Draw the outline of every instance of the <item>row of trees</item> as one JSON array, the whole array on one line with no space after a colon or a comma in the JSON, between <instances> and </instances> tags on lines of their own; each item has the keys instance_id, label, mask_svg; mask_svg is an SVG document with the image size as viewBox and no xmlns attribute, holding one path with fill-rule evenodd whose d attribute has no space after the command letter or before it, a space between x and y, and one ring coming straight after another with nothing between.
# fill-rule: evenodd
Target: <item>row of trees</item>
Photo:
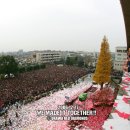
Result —
<instances>
[{"instance_id":1,"label":"row of trees","mask_svg":"<svg viewBox=\"0 0 130 130\"><path fill-rule=\"evenodd\" d=\"M33 64L35 65L30 65L22 66L18 68L18 72L22 73L23 72L30 71L34 70L43 69L46 67L45 64Z\"/></svg>"},{"instance_id":2,"label":"row of trees","mask_svg":"<svg viewBox=\"0 0 130 130\"><path fill-rule=\"evenodd\" d=\"M13 56L12 56L6 55L8 56L1 56L0 59L0 73L1 75L5 75L6 74L9 78L10 76L10 74L15 74L24 72L28 71L35 70L43 68L45 68L45 64L36 64L23 66L19 66L17 62L16 61Z\"/></svg>"},{"instance_id":3,"label":"row of trees","mask_svg":"<svg viewBox=\"0 0 130 130\"><path fill-rule=\"evenodd\" d=\"M65 61L64 60L64 63L62 59L62 63L66 64L67 65L72 65L80 67L93 68L94 67L93 64L94 62L92 56L85 55L87 56L81 56L71 57L67 57Z\"/></svg>"},{"instance_id":4,"label":"row of trees","mask_svg":"<svg viewBox=\"0 0 130 130\"><path fill-rule=\"evenodd\" d=\"M66 65L76 65L80 67L83 67L85 65L83 57L79 56L80 57L67 57L66 61L65 62Z\"/></svg>"}]
</instances>

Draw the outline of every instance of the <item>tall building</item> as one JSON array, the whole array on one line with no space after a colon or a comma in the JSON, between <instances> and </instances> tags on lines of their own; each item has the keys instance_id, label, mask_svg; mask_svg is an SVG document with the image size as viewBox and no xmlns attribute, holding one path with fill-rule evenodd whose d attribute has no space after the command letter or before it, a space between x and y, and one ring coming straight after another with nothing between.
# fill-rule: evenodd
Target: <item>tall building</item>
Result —
<instances>
[{"instance_id":1,"label":"tall building","mask_svg":"<svg viewBox=\"0 0 130 130\"><path fill-rule=\"evenodd\" d=\"M122 71L123 64L124 62L127 58L127 47L116 47L115 57L114 66L114 70Z\"/></svg>"}]
</instances>

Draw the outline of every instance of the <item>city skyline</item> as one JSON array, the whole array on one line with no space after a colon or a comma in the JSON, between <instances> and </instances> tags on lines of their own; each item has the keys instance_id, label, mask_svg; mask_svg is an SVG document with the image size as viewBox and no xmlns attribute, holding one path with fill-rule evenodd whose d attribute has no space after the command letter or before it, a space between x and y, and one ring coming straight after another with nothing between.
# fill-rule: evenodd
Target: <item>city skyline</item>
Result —
<instances>
[{"instance_id":1,"label":"city skyline","mask_svg":"<svg viewBox=\"0 0 130 130\"><path fill-rule=\"evenodd\" d=\"M119 0L99 0L101 1L95 0L88 1L84 0L50 0L46 1L38 0L39 1L32 0L24 1L26 0L20 1L15 0L9 1L10 0L0 1L0 16L1 20L0 23L0 52L9 52L18 51L20 48L26 51L41 50L59 50L63 51L67 50L72 51L87 51L92 52L94 51L99 52L101 43L105 34L107 36L110 47L110 52L115 52L115 46L126 46L126 38L124 21L120 3Z\"/></svg>"}]
</instances>

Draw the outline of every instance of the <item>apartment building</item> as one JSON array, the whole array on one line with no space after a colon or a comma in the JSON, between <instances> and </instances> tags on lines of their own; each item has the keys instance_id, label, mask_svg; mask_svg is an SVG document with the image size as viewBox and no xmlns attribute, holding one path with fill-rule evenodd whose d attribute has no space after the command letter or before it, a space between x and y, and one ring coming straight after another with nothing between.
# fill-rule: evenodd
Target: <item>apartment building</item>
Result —
<instances>
[{"instance_id":1,"label":"apartment building","mask_svg":"<svg viewBox=\"0 0 130 130\"><path fill-rule=\"evenodd\" d=\"M116 50L115 55L114 68L115 70L122 71L123 64L126 59L127 59L127 47L116 47L116 48L115 52Z\"/></svg>"},{"instance_id":2,"label":"apartment building","mask_svg":"<svg viewBox=\"0 0 130 130\"><path fill-rule=\"evenodd\" d=\"M36 62L39 63L51 63L55 62L60 61L61 57L60 52L56 51L44 51L42 52L37 52L36 55Z\"/></svg>"}]
</instances>

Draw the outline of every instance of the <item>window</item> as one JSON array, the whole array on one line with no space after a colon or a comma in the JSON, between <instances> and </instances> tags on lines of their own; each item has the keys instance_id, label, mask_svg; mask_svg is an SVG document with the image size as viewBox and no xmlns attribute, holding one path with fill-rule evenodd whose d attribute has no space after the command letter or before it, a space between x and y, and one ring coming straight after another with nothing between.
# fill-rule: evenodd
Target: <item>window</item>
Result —
<instances>
[{"instance_id":1,"label":"window","mask_svg":"<svg viewBox=\"0 0 130 130\"><path fill-rule=\"evenodd\" d=\"M124 53L127 53L127 50L123 50Z\"/></svg>"},{"instance_id":2,"label":"window","mask_svg":"<svg viewBox=\"0 0 130 130\"><path fill-rule=\"evenodd\" d=\"M122 50L117 50L117 52L122 52Z\"/></svg>"}]
</instances>

